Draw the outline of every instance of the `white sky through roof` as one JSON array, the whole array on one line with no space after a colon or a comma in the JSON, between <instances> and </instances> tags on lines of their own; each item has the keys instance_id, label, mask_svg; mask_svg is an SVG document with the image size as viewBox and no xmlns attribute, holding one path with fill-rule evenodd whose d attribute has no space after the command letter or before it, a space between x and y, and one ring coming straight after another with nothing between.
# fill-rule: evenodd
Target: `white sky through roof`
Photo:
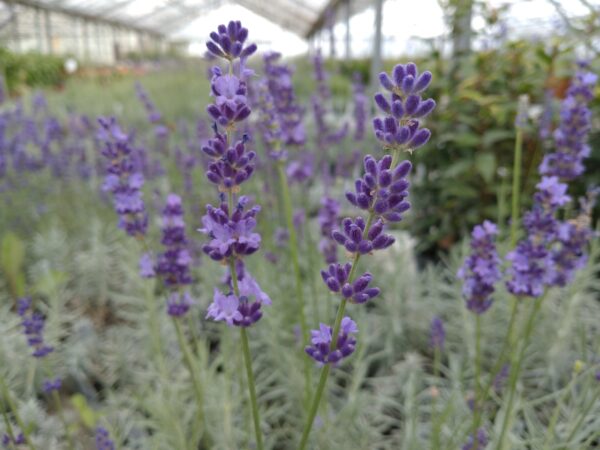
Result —
<instances>
[{"instance_id":1,"label":"white sky through roof","mask_svg":"<svg viewBox=\"0 0 600 450\"><path fill-rule=\"evenodd\" d=\"M241 6L231 3L227 3L208 12L177 31L174 36L191 40L190 51L195 54L202 54L205 50L204 43L209 33L219 24L234 19L242 20L243 24L249 28L251 39L258 44L261 50L278 50L288 57L304 53L309 46L303 39ZM421 0L410 2L406 0L387 0L384 5L383 24L384 46L384 57L417 52L422 48L417 38L432 38L447 32L441 9L437 0ZM560 21L555 8L548 0L488 0L488 4L495 6L507 3L511 4L508 20L509 31L529 30L533 31L547 29ZM352 51L354 56L367 56L370 52L373 34L374 10L370 8L353 16L351 20L352 42ZM589 12L580 0L563 0L559 2L566 13L570 16L578 16ZM344 47L345 26L339 22L335 29L337 55L343 55ZM326 32L319 43L328 52L329 38ZM315 8L322 0L307 0L304 2ZM482 27L482 20L474 19L474 28Z\"/></svg>"}]
</instances>

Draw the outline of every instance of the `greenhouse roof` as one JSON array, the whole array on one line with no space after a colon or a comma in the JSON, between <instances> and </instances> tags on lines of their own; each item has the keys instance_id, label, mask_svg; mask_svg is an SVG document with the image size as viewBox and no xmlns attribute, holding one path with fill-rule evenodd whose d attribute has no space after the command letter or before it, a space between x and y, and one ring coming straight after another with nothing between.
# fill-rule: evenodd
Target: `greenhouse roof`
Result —
<instances>
[{"instance_id":1,"label":"greenhouse roof","mask_svg":"<svg viewBox=\"0 0 600 450\"><path fill-rule=\"evenodd\" d=\"M13 0L12 4L19 4L62 12L90 19L98 19L138 29L142 29L167 36L173 34L195 19L226 3L237 4L302 37L308 37L327 22L327 12L345 0L178 0ZM353 13L366 8L370 2L366 0L354 0L352 4Z\"/></svg>"}]
</instances>

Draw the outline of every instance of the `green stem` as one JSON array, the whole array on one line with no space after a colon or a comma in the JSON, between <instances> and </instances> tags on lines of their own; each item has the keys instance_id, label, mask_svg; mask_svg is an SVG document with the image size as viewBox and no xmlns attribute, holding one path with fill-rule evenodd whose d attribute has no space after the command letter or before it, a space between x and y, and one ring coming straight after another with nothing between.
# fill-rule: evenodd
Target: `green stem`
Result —
<instances>
[{"instance_id":1,"label":"green stem","mask_svg":"<svg viewBox=\"0 0 600 450\"><path fill-rule=\"evenodd\" d=\"M511 244L511 249L516 244L518 228L521 188L521 177L522 155L522 130L517 127L516 132L513 173L512 193L511 230L510 236Z\"/></svg>"},{"instance_id":2,"label":"green stem","mask_svg":"<svg viewBox=\"0 0 600 450\"><path fill-rule=\"evenodd\" d=\"M198 407L198 421L202 430L205 428L204 411L204 399L202 385L198 378L193 356L184 336L181 324L177 318L173 318L173 321L179 345L183 354L185 364L190 374ZM204 436L203 430L199 436Z\"/></svg>"},{"instance_id":3,"label":"green stem","mask_svg":"<svg viewBox=\"0 0 600 450\"><path fill-rule=\"evenodd\" d=\"M513 363L511 369L510 381L509 385L508 400L502 423L502 426L497 446L496 447L497 450L502 450L505 437L508 430L509 422L517 384L525 354L534 326L535 318L541 307L545 294L536 299L531 311L525 329L520 350L518 353L517 358L513 358Z\"/></svg>"},{"instance_id":4,"label":"green stem","mask_svg":"<svg viewBox=\"0 0 600 450\"><path fill-rule=\"evenodd\" d=\"M313 399L305 427L302 436L299 450L304 450L307 444L310 433L323 393L330 371L330 365L325 363L321 373L318 386ZM333 349L336 347L342 320L346 306L347 300L342 298L338 309L332 333L332 340L330 348ZM354 257L348 279L348 283L352 283L361 255L357 252ZM366 237L376 216L374 212L370 211L362 237ZM391 165L391 171L397 166L400 155L400 149L395 149L393 153Z\"/></svg>"},{"instance_id":5,"label":"green stem","mask_svg":"<svg viewBox=\"0 0 600 450\"><path fill-rule=\"evenodd\" d=\"M293 222L293 214L291 197L287 177L285 173L282 161L278 161L277 166L283 199L284 211L289 235L290 245L289 247L295 279L295 289L299 312L298 313L300 322L303 343L307 342L309 338L309 332L306 321L305 306L302 283L302 276L299 262L297 234ZM304 356L305 394L306 403L309 401L311 394L312 374L310 360Z\"/></svg>"},{"instance_id":6,"label":"green stem","mask_svg":"<svg viewBox=\"0 0 600 450\"><path fill-rule=\"evenodd\" d=\"M472 433L475 436L481 420L483 404L483 393L481 387L481 315L477 314L476 317L475 346L474 364L475 370L475 387L474 410L474 415Z\"/></svg>"},{"instance_id":7,"label":"green stem","mask_svg":"<svg viewBox=\"0 0 600 450\"><path fill-rule=\"evenodd\" d=\"M257 400L254 376L253 372L247 332L245 327L241 327L240 330L246 373L248 381L248 387L251 405L254 428L257 444L257 450L263 450L262 434L260 428L260 419Z\"/></svg>"},{"instance_id":8,"label":"green stem","mask_svg":"<svg viewBox=\"0 0 600 450\"><path fill-rule=\"evenodd\" d=\"M0 374L0 387L2 394L6 401L9 407L12 411L16 422L24 436L27 444L31 450L36 450L36 448L32 442L28 431L25 427L24 423L20 417L16 406L11 397L4 379Z\"/></svg>"},{"instance_id":9,"label":"green stem","mask_svg":"<svg viewBox=\"0 0 600 450\"><path fill-rule=\"evenodd\" d=\"M245 327L240 327L243 354L248 384L248 388L250 400L255 433L258 450L263 450L262 434L260 428L260 421L254 376L252 368L252 364L247 333ZM239 298L239 290L237 276L234 259L230 257L229 264L230 271L234 294Z\"/></svg>"}]
</instances>

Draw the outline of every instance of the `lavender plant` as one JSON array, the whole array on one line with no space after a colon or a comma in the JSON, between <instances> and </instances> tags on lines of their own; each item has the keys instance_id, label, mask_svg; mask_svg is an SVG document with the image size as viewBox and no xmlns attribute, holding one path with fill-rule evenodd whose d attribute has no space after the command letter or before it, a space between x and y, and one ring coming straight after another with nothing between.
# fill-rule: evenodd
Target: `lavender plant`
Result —
<instances>
[{"instance_id":1,"label":"lavender plant","mask_svg":"<svg viewBox=\"0 0 600 450\"><path fill-rule=\"evenodd\" d=\"M215 121L214 130L215 134L202 149L212 160L208 167L207 178L218 187L220 193L220 206L207 205L207 214L202 218L203 228L199 230L208 236L209 240L202 249L212 260L224 262L228 267L228 294L215 288L215 294L206 316L216 321L224 321L230 326L239 326L257 448L263 450L263 441L248 336L246 329L262 318L261 306L272 304L268 296L250 274L244 264L243 258L255 253L260 248L261 236L255 232L256 216L260 210L260 206L249 207L249 197L238 195L241 185L249 179L254 170L255 152L247 150L248 137L245 133L239 141L234 141L235 131L251 113L247 100L247 76L246 61L256 50L256 44L247 44L248 30L238 21L231 21L227 26L220 25L217 32L212 32L206 48L214 55L228 61L228 73L224 74L218 66L212 69L211 87L215 102L207 107L207 111ZM237 63L238 74L234 74L234 63Z\"/></svg>"},{"instance_id":2,"label":"lavender plant","mask_svg":"<svg viewBox=\"0 0 600 450\"><path fill-rule=\"evenodd\" d=\"M340 295L341 299L333 328L321 323L320 329L312 332L311 344L306 349L307 354L323 366L317 389L314 396L299 447L302 450L306 447L311 430L331 368L354 351L356 342L353 336L359 330L352 319L344 315L347 302L362 304L377 296L380 288L368 287L373 275L367 272L355 277L361 256L387 248L394 243L394 238L384 232L386 223L401 221L404 213L411 207L407 200L409 183L406 179L413 165L408 161L399 162L401 153L413 151L426 143L430 136L429 130L420 127L420 120L435 108L435 101L431 99L423 100L419 94L426 89L431 80L431 72L419 74L415 64L399 64L394 67L391 78L384 72L379 77L382 86L389 92L390 101L381 93L375 94L375 100L380 109L387 114L384 118L376 118L373 123L377 138L384 143L384 149L392 152L394 156L386 155L378 161L370 155L364 158L365 175L355 182L355 191L347 193L346 197L353 205L369 213L366 220L360 216L344 219L340 230L334 230L331 237L351 255L351 262L344 265L338 263L330 265L328 271L323 271L322 276L329 290Z\"/></svg>"}]
</instances>

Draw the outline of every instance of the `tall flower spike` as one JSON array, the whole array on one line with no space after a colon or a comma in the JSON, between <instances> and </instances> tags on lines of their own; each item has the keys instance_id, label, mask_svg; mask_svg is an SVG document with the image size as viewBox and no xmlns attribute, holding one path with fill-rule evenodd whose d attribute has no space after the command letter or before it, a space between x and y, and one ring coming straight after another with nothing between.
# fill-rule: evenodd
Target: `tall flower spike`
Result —
<instances>
[{"instance_id":1,"label":"tall flower spike","mask_svg":"<svg viewBox=\"0 0 600 450\"><path fill-rule=\"evenodd\" d=\"M331 348L333 331L331 327L321 323L319 330L311 330L311 344L304 348L307 354L321 365L330 363L336 364L342 359L350 355L354 352L356 344L356 340L354 336L358 331L356 324L353 320L348 317L344 317L341 322L340 332L334 349Z\"/></svg>"},{"instance_id":2,"label":"tall flower spike","mask_svg":"<svg viewBox=\"0 0 600 450\"><path fill-rule=\"evenodd\" d=\"M100 126L99 137L104 143L102 153L108 162L106 170L107 174L103 186L103 190L112 193L114 207L119 216L119 227L124 229L130 236L140 236L145 234L148 226L148 217L146 211L141 189L144 183L144 177L134 163L133 152L129 136L122 131L114 118L98 118Z\"/></svg>"},{"instance_id":3,"label":"tall flower spike","mask_svg":"<svg viewBox=\"0 0 600 450\"><path fill-rule=\"evenodd\" d=\"M483 225L477 225L472 232L472 238L471 245L472 253L466 260L456 276L464 281L463 288L463 295L466 301L466 305L468 309L476 314L481 314L488 310L492 303L491 296L495 290L494 284L501 279L502 275L500 269L500 259L497 253L495 242L495 237L498 233L496 225L489 221L484 221Z\"/></svg>"},{"instance_id":4,"label":"tall flower spike","mask_svg":"<svg viewBox=\"0 0 600 450\"><path fill-rule=\"evenodd\" d=\"M373 122L376 137L383 143L386 148L403 150L411 152L415 149L425 144L430 138L430 131L425 128L420 128L420 119L431 113L436 105L434 99L423 99L420 94L427 88L432 78L431 72L426 71L419 75L415 63L409 63L405 65L399 64L394 67L391 76L383 72L379 76L380 84L391 93L387 96L382 93L376 94L374 98L379 109L387 115L383 118L379 117L375 118Z\"/></svg>"},{"instance_id":5,"label":"tall flower spike","mask_svg":"<svg viewBox=\"0 0 600 450\"><path fill-rule=\"evenodd\" d=\"M231 61L237 58L246 58L256 52L257 48L255 43L244 45L248 36L248 30L242 26L240 21L230 21L227 26L223 25L219 25L217 31L210 33L210 40L206 44L208 50L212 55Z\"/></svg>"},{"instance_id":6,"label":"tall flower spike","mask_svg":"<svg viewBox=\"0 0 600 450\"><path fill-rule=\"evenodd\" d=\"M431 348L443 351L445 345L445 341L446 335L444 324L441 318L436 316L431 320L430 331L430 342Z\"/></svg>"},{"instance_id":7,"label":"tall flower spike","mask_svg":"<svg viewBox=\"0 0 600 450\"><path fill-rule=\"evenodd\" d=\"M96 429L95 442L96 450L115 450L115 446L114 442L110 438L109 431L99 425Z\"/></svg>"},{"instance_id":8,"label":"tall flower spike","mask_svg":"<svg viewBox=\"0 0 600 450\"><path fill-rule=\"evenodd\" d=\"M22 320L21 324L28 344L33 350L32 355L37 358L41 358L46 356L54 350L53 347L47 345L44 341L43 333L45 325L45 317L40 313L33 310L31 298L26 297L19 300L17 310L18 315L20 316Z\"/></svg>"},{"instance_id":9,"label":"tall flower spike","mask_svg":"<svg viewBox=\"0 0 600 450\"><path fill-rule=\"evenodd\" d=\"M591 120L592 114L588 104L593 98L593 90L598 78L597 75L587 70L586 64L582 63L579 70L575 75L567 92L566 98L562 101L560 113L560 124L553 134L556 147L556 151L545 156L540 166L540 173L549 176L556 176L565 180L573 180L584 172L583 160L590 155L590 148L587 142L589 133L591 129Z\"/></svg>"}]
</instances>

